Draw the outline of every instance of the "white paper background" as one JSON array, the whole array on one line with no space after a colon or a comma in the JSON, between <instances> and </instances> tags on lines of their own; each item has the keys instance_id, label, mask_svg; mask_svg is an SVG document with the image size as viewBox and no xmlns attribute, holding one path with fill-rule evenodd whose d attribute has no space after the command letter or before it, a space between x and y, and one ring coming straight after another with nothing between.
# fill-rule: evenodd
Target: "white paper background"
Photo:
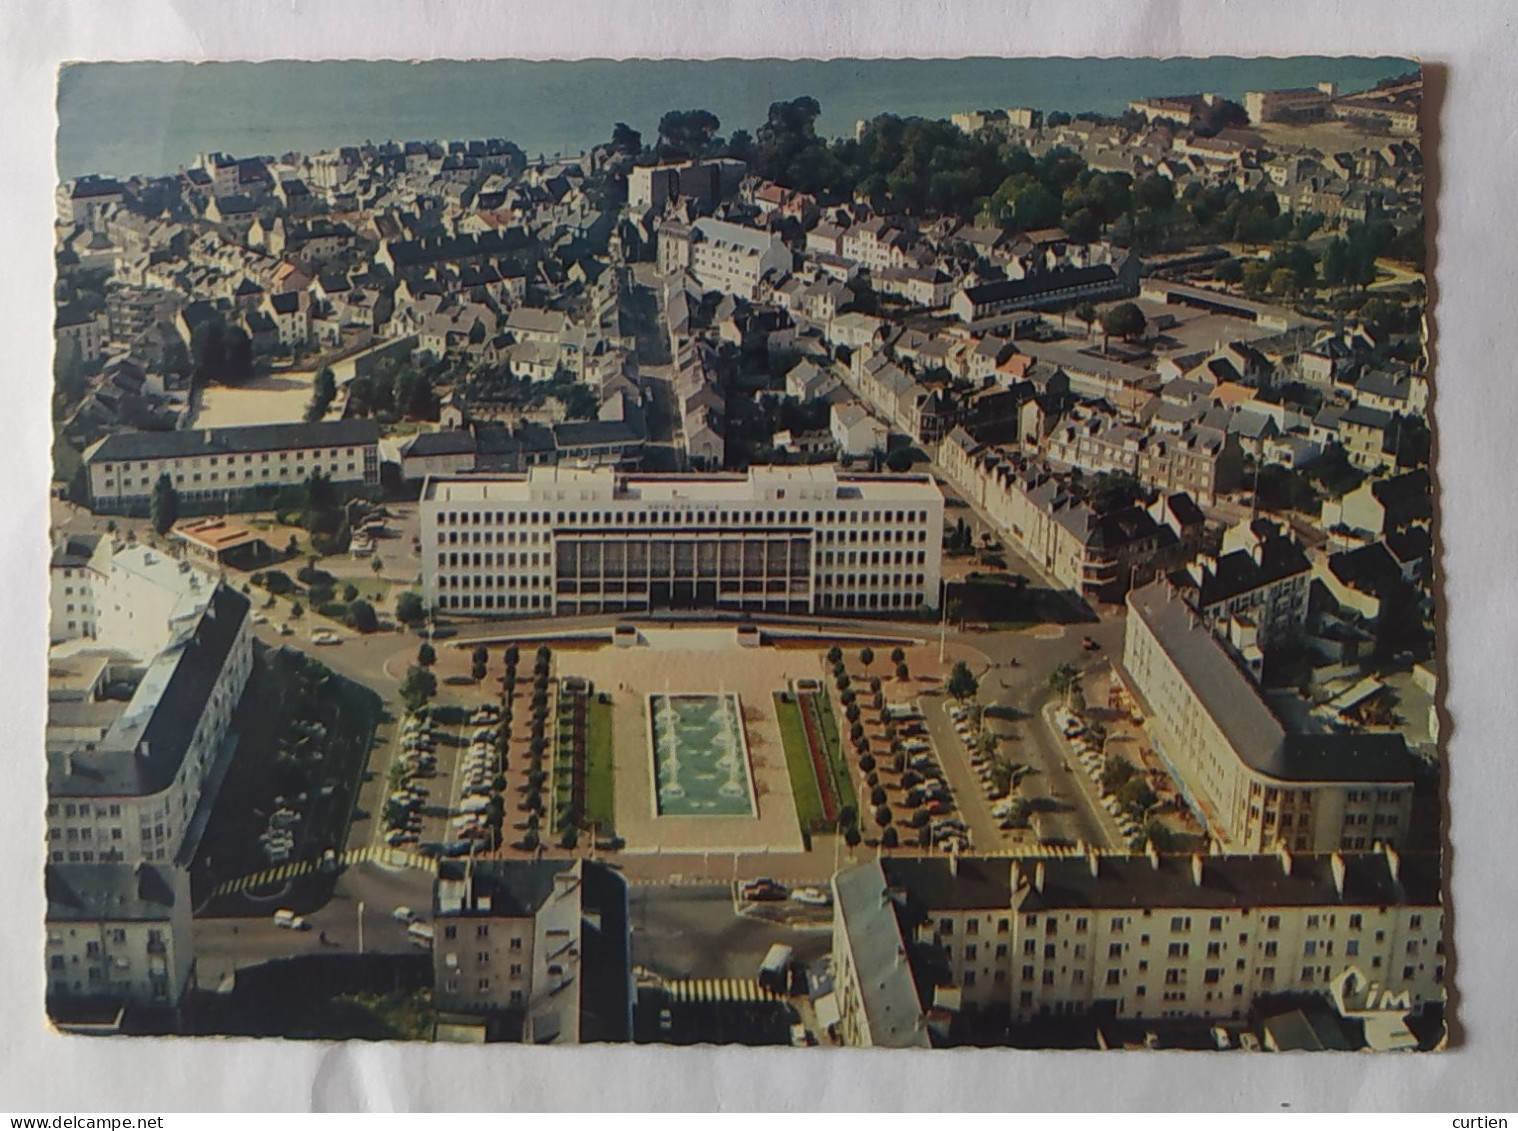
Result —
<instances>
[{"instance_id":1,"label":"white paper background","mask_svg":"<svg viewBox=\"0 0 1518 1131\"><path fill-rule=\"evenodd\" d=\"M273 3L11 1L1 12L0 315L6 331L0 371L7 422L4 467L15 477L0 509L0 552L9 574L0 619L7 678L0 680L6 774L0 857L6 904L0 923L0 1111L90 1111L625 1108L654 1109L1350 1109L1512 1110L1515 1105L1514 874L1510 834L1515 796L1514 626L1515 370L1511 355L1518 157L1511 8L1501 0L1465 3L1153 2L883 3L408 3L355 0ZM1304 54L1419 55L1427 65L1430 216L1438 247L1433 260L1438 472L1447 641L1454 965L1459 1048L1426 1057L976 1053L795 1053L736 1050L426 1048L267 1042L62 1039L42 1024L41 847L49 379L55 65L66 59L629 57Z\"/></svg>"}]
</instances>

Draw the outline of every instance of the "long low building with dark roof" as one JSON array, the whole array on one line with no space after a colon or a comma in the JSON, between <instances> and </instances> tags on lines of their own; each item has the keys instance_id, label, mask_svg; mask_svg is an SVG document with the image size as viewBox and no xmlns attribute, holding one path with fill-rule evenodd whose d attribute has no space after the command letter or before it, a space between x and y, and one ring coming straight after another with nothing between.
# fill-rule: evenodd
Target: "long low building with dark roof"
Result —
<instances>
[{"instance_id":1,"label":"long low building with dark roof","mask_svg":"<svg viewBox=\"0 0 1518 1131\"><path fill-rule=\"evenodd\" d=\"M1443 1004L1445 969L1439 859L1435 854L1361 853L1295 854L1285 851L1244 856L1129 855L1071 852L1021 857L885 857L841 870L832 880L836 907L833 954L840 1039L849 1046L916 1047L959 1043L974 1031L977 1017L991 1013L1019 1022L1050 1015L1102 1014L1120 1021L1196 1018L1231 1021L1247 1018L1257 997L1285 993L1325 993L1349 972L1373 988L1379 1007L1397 1018Z\"/></svg>"},{"instance_id":2,"label":"long low building with dark roof","mask_svg":"<svg viewBox=\"0 0 1518 1131\"><path fill-rule=\"evenodd\" d=\"M160 477L167 474L182 500L222 500L230 507L248 492L301 484L317 471L335 482L373 486L379 484L379 425L367 419L326 422L272 424L156 432L120 432L107 435L84 452L91 508L98 512L114 512L147 506Z\"/></svg>"},{"instance_id":3,"label":"long low building with dark roof","mask_svg":"<svg viewBox=\"0 0 1518 1131\"><path fill-rule=\"evenodd\" d=\"M1408 829L1413 793L1411 757L1400 733L1289 734L1249 676L1175 588L1163 582L1130 592L1121 677L1145 715L1147 734L1219 847L1231 852L1261 852L1280 846L1299 851L1365 850L1379 843L1400 844Z\"/></svg>"}]
</instances>

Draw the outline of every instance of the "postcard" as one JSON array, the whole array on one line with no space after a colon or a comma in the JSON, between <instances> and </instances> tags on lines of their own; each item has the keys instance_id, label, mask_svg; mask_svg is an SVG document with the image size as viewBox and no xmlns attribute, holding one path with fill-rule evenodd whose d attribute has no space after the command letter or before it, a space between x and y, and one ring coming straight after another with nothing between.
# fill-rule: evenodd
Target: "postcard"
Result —
<instances>
[{"instance_id":1,"label":"postcard","mask_svg":"<svg viewBox=\"0 0 1518 1131\"><path fill-rule=\"evenodd\" d=\"M47 731L46 1012L65 1033L576 1044L611 1042L920 1048L1439 1049L1448 1031L1440 728L1419 64L1403 58L74 64L60 72Z\"/></svg>"}]
</instances>

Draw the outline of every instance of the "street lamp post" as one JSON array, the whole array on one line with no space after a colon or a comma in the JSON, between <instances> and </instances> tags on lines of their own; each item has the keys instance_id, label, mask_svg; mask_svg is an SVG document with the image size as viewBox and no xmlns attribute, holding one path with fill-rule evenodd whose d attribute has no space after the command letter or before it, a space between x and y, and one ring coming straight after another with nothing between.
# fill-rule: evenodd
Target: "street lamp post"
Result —
<instances>
[{"instance_id":1,"label":"street lamp post","mask_svg":"<svg viewBox=\"0 0 1518 1131\"><path fill-rule=\"evenodd\" d=\"M360 956L364 953L364 917L365 903L360 900L357 904L357 949Z\"/></svg>"}]
</instances>

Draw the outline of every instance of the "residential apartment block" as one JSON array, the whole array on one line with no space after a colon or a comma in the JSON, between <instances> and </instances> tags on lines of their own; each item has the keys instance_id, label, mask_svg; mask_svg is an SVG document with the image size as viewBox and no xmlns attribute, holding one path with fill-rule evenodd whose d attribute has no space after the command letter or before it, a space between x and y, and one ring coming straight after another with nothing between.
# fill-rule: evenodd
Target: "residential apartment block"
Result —
<instances>
[{"instance_id":1,"label":"residential apartment block","mask_svg":"<svg viewBox=\"0 0 1518 1131\"><path fill-rule=\"evenodd\" d=\"M253 665L249 600L189 565L140 546L119 548L102 538L83 567L65 557L69 578L52 589L55 631L49 662L49 696L46 738L48 797L46 816L49 875L49 1000L106 999L173 1006L192 976L188 867L212 799L206 790L229 754L231 721ZM57 609L76 601L92 611L72 621Z\"/></svg>"},{"instance_id":2,"label":"residential apartment block","mask_svg":"<svg viewBox=\"0 0 1518 1131\"><path fill-rule=\"evenodd\" d=\"M631 1040L632 995L627 883L616 871L588 860L443 862L435 885L433 954L435 998L440 1013L481 1018L490 1036L537 1044L566 1044ZM455 1027L462 1019L454 1016L446 1021Z\"/></svg>"},{"instance_id":3,"label":"residential apartment block","mask_svg":"<svg viewBox=\"0 0 1518 1131\"><path fill-rule=\"evenodd\" d=\"M444 610L500 616L523 613L564 615L666 609L871 613L907 612L939 603L943 497L928 477L845 475L830 467L752 467L746 474L620 475L610 469L533 468L523 475L430 478L421 495L424 591L427 602Z\"/></svg>"},{"instance_id":4,"label":"residential apartment block","mask_svg":"<svg viewBox=\"0 0 1518 1131\"><path fill-rule=\"evenodd\" d=\"M1237 435L1204 425L1192 425L1176 434L1153 434L1139 427L1092 414L1088 419L1062 421L1045 439L1041 448L1047 459L1091 473L1126 472L1148 487L1165 492L1185 491L1203 506L1212 506L1219 496L1235 489L1242 474L1243 458Z\"/></svg>"},{"instance_id":5,"label":"residential apartment block","mask_svg":"<svg viewBox=\"0 0 1518 1131\"><path fill-rule=\"evenodd\" d=\"M1404 1016L1444 1002L1445 964L1439 866L1436 855L1401 855L1389 849L1371 854L1204 856L1067 854L1010 858L881 858L835 874L834 966L839 1035L847 1046L916 1047L952 1043L957 1020L992 1011L1015 1020L1099 1012L1119 1020L1179 1018L1242 1019L1262 994L1324 993L1349 970Z\"/></svg>"},{"instance_id":6,"label":"residential apartment block","mask_svg":"<svg viewBox=\"0 0 1518 1131\"><path fill-rule=\"evenodd\" d=\"M726 158L710 160L677 162L650 166L637 166L630 170L627 177L628 205L632 210L650 209L660 210L672 201L682 197L691 200L697 208L708 210L717 201L735 192L748 171L745 163L737 159Z\"/></svg>"},{"instance_id":7,"label":"residential apartment block","mask_svg":"<svg viewBox=\"0 0 1518 1131\"><path fill-rule=\"evenodd\" d=\"M1225 532L1220 555L1200 557L1186 574L1171 579L1180 583L1187 597L1211 631L1226 637L1228 620L1248 620L1261 649L1300 634L1306 624L1312 567L1301 545L1280 525L1268 519L1258 518L1238 523Z\"/></svg>"},{"instance_id":8,"label":"residential apartment block","mask_svg":"<svg viewBox=\"0 0 1518 1131\"><path fill-rule=\"evenodd\" d=\"M1146 584L1158 574L1188 562L1200 549L1205 517L1185 492L1159 496L1148 506L1134 504L1100 513L1075 494L1066 478L1016 452L979 444L963 427L954 429L939 450L939 464L971 501L975 502L1019 552L1036 563L1056 581L1093 600L1117 600L1133 586Z\"/></svg>"},{"instance_id":9,"label":"residential apartment block","mask_svg":"<svg viewBox=\"0 0 1518 1131\"><path fill-rule=\"evenodd\" d=\"M1279 720L1251 678L1173 586L1160 582L1128 593L1124 653L1119 676L1142 708L1150 740L1217 846L1229 852L1261 852L1280 846L1307 852L1373 849L1379 843L1400 844L1408 832L1413 792L1411 759L1401 733L1293 733Z\"/></svg>"},{"instance_id":10,"label":"residential apartment block","mask_svg":"<svg viewBox=\"0 0 1518 1131\"><path fill-rule=\"evenodd\" d=\"M49 861L55 863L169 861L175 858L225 738L253 662L247 598L188 565L139 546L112 555L107 573L91 589L97 612L96 635L56 646L50 657L49 708L47 732Z\"/></svg>"},{"instance_id":11,"label":"residential apartment block","mask_svg":"<svg viewBox=\"0 0 1518 1131\"><path fill-rule=\"evenodd\" d=\"M91 1002L132 1003L171 1006L178 1001L191 977L194 966L191 899L188 870L180 867L125 862L93 865L49 864L44 875L48 905L46 924L47 996L50 1008L64 1020L70 1007Z\"/></svg>"},{"instance_id":12,"label":"residential apartment block","mask_svg":"<svg viewBox=\"0 0 1518 1131\"><path fill-rule=\"evenodd\" d=\"M371 420L354 420L295 424L273 424L163 432L121 432L107 435L84 452L91 508L98 512L113 512L146 506L160 477L168 474L182 500L223 500L233 504L244 491L301 484L316 471L335 482L371 486L379 484L378 426Z\"/></svg>"},{"instance_id":13,"label":"residential apartment block","mask_svg":"<svg viewBox=\"0 0 1518 1131\"><path fill-rule=\"evenodd\" d=\"M793 255L777 234L720 220L702 219L690 225L667 223L659 229L658 250L660 271L665 274L688 270L703 288L749 299L758 298L763 280L777 281L792 270Z\"/></svg>"}]
</instances>

